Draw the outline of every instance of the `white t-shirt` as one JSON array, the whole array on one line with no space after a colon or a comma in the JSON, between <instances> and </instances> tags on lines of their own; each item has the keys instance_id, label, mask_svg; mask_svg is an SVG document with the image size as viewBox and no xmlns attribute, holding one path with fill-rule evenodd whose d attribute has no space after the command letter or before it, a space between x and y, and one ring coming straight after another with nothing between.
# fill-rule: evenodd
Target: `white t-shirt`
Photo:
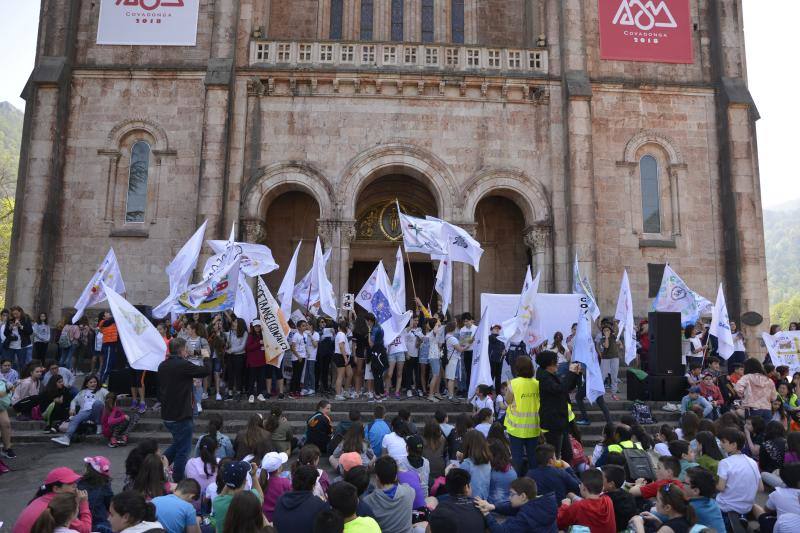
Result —
<instances>
[{"instance_id":1,"label":"white t-shirt","mask_svg":"<svg viewBox=\"0 0 800 533\"><path fill-rule=\"evenodd\" d=\"M492 397L488 396L482 399L475 396L471 402L474 407L478 410L485 408L490 408L494 413L494 407Z\"/></svg>"},{"instance_id":2,"label":"white t-shirt","mask_svg":"<svg viewBox=\"0 0 800 533\"><path fill-rule=\"evenodd\" d=\"M102 351L103 336L99 329L96 333L95 338L95 344L94 348L96 352L98 352Z\"/></svg>"},{"instance_id":3,"label":"white t-shirt","mask_svg":"<svg viewBox=\"0 0 800 533\"><path fill-rule=\"evenodd\" d=\"M89 389L85 389L86 391L83 402L80 408L80 412L90 412L96 400L94 393L89 392Z\"/></svg>"},{"instance_id":4,"label":"white t-shirt","mask_svg":"<svg viewBox=\"0 0 800 533\"><path fill-rule=\"evenodd\" d=\"M568 362L566 356L566 347L564 347L565 349L564 353L561 352L555 345L556 344L550 344L547 349L556 353L557 355L557 363L559 364Z\"/></svg>"},{"instance_id":5,"label":"white t-shirt","mask_svg":"<svg viewBox=\"0 0 800 533\"><path fill-rule=\"evenodd\" d=\"M800 514L800 489L788 488L777 488L770 494L766 503L766 508L777 511L777 515L780 516L785 513L791 513Z\"/></svg>"},{"instance_id":6,"label":"white t-shirt","mask_svg":"<svg viewBox=\"0 0 800 533\"><path fill-rule=\"evenodd\" d=\"M446 340L446 348L448 357L448 361L455 356L460 356L460 352L455 348L461 344L458 339L453 335L449 335Z\"/></svg>"},{"instance_id":7,"label":"white t-shirt","mask_svg":"<svg viewBox=\"0 0 800 533\"><path fill-rule=\"evenodd\" d=\"M291 350L292 356L292 361L296 361L300 359L305 357L305 344L303 336L296 330L291 330L289 340L290 345L293 350Z\"/></svg>"},{"instance_id":8,"label":"white t-shirt","mask_svg":"<svg viewBox=\"0 0 800 533\"><path fill-rule=\"evenodd\" d=\"M429 331L425 336L427 340L429 346L428 355L429 359L440 359L440 351L438 341L433 331Z\"/></svg>"},{"instance_id":9,"label":"white t-shirt","mask_svg":"<svg viewBox=\"0 0 800 533\"><path fill-rule=\"evenodd\" d=\"M501 394L497 394L494 403L494 408L497 415L499 417L503 416L506 412L506 407L507 409L506 403L504 398Z\"/></svg>"},{"instance_id":10,"label":"white t-shirt","mask_svg":"<svg viewBox=\"0 0 800 533\"><path fill-rule=\"evenodd\" d=\"M304 333L305 349L306 355L308 361L316 361L317 352L318 348L318 344L320 340L320 336L318 332L314 331L313 332L307 331ZM316 342L317 346L314 346Z\"/></svg>"},{"instance_id":11,"label":"white t-shirt","mask_svg":"<svg viewBox=\"0 0 800 533\"><path fill-rule=\"evenodd\" d=\"M391 342L388 347L388 353L393 354L403 352L407 352L406 345L404 338L404 334L401 333L398 337Z\"/></svg>"},{"instance_id":12,"label":"white t-shirt","mask_svg":"<svg viewBox=\"0 0 800 533\"><path fill-rule=\"evenodd\" d=\"M335 336L335 330L332 328L324 328L322 334L322 338L329 338L333 339Z\"/></svg>"},{"instance_id":13,"label":"white t-shirt","mask_svg":"<svg viewBox=\"0 0 800 533\"><path fill-rule=\"evenodd\" d=\"M12 326L12 336L15 340L10 341L9 345L9 349L21 349L21 337L19 332L19 328L16 326Z\"/></svg>"},{"instance_id":14,"label":"white t-shirt","mask_svg":"<svg viewBox=\"0 0 800 533\"><path fill-rule=\"evenodd\" d=\"M695 336L690 339L691 347L691 352L701 349L703 345L699 336ZM703 355L699 352L697 353L690 353L687 355L694 357L700 357Z\"/></svg>"},{"instance_id":15,"label":"white t-shirt","mask_svg":"<svg viewBox=\"0 0 800 533\"><path fill-rule=\"evenodd\" d=\"M735 511L742 514L750 512L755 500L761 476L756 462L739 452L720 461L718 468L718 477L727 481L725 490L716 496L716 501L723 512Z\"/></svg>"},{"instance_id":16,"label":"white t-shirt","mask_svg":"<svg viewBox=\"0 0 800 533\"><path fill-rule=\"evenodd\" d=\"M668 444L663 442L662 442L655 444L654 449L659 456L671 456L671 454L668 448Z\"/></svg>"},{"instance_id":17,"label":"white t-shirt","mask_svg":"<svg viewBox=\"0 0 800 533\"><path fill-rule=\"evenodd\" d=\"M480 423L475 426L475 429L484 435L484 437L488 437L488 433L491 427L491 423Z\"/></svg>"},{"instance_id":18,"label":"white t-shirt","mask_svg":"<svg viewBox=\"0 0 800 533\"><path fill-rule=\"evenodd\" d=\"M336 333L335 340L335 353L342 355L350 355L350 343L347 337L347 335L343 332L340 331ZM344 344L345 352L346 353L342 354L340 346L342 344Z\"/></svg>"},{"instance_id":19,"label":"white t-shirt","mask_svg":"<svg viewBox=\"0 0 800 533\"><path fill-rule=\"evenodd\" d=\"M477 326L473 324L473 325L469 327L465 326L459 330L459 338L461 342L466 348L466 350L472 350L472 342L473 344L475 334L477 330Z\"/></svg>"},{"instance_id":20,"label":"white t-shirt","mask_svg":"<svg viewBox=\"0 0 800 533\"><path fill-rule=\"evenodd\" d=\"M740 351L745 352L746 350L745 345L743 339L743 335L738 331L735 333L733 333L734 347L734 351Z\"/></svg>"},{"instance_id":21,"label":"white t-shirt","mask_svg":"<svg viewBox=\"0 0 800 533\"><path fill-rule=\"evenodd\" d=\"M405 440L394 432L391 432L383 437L381 446L386 449L389 455L399 462L407 458L408 454Z\"/></svg>"},{"instance_id":22,"label":"white t-shirt","mask_svg":"<svg viewBox=\"0 0 800 533\"><path fill-rule=\"evenodd\" d=\"M404 334L405 338L405 342L407 350L409 357L418 357L419 349L417 345L418 339L422 339L423 336L421 328L407 329Z\"/></svg>"}]
</instances>

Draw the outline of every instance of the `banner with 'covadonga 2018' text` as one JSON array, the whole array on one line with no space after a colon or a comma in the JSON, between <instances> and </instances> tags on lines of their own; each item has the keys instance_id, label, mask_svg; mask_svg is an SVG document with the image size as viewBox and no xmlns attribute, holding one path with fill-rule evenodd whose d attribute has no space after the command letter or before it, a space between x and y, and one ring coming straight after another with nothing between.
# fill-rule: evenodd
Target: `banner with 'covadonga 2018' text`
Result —
<instances>
[{"instance_id":1,"label":"banner with 'covadonga 2018' text","mask_svg":"<svg viewBox=\"0 0 800 533\"><path fill-rule=\"evenodd\" d=\"M199 0L101 0L96 44L110 45L194 46L196 41L199 7Z\"/></svg>"},{"instance_id":2,"label":"banner with 'covadonga 2018' text","mask_svg":"<svg viewBox=\"0 0 800 533\"><path fill-rule=\"evenodd\" d=\"M693 64L692 27L689 0L599 0L598 9L601 59L686 64Z\"/></svg>"}]
</instances>

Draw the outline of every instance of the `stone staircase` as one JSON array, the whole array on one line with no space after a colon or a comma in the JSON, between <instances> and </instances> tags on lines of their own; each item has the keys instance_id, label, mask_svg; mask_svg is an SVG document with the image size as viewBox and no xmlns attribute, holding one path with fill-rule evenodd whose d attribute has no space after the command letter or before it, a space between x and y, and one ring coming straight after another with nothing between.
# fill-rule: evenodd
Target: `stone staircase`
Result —
<instances>
[{"instance_id":1,"label":"stone staircase","mask_svg":"<svg viewBox=\"0 0 800 533\"><path fill-rule=\"evenodd\" d=\"M195 436L205 432L207 418L212 412L222 415L224 422L223 432L233 438L238 431L244 428L250 415L256 412L266 416L273 405L279 405L295 430L295 436L303 433L307 418L313 413L320 396L310 398L258 401L253 404L242 401L203 400L203 411L195 421ZM390 421L400 408L408 408L412 413L412 421L421 429L426 418L431 417L439 407L449 414L451 424L459 413L472 411L471 406L465 403L456 404L446 401L435 403L416 397L399 400L387 400L382 403L386 409L386 419ZM165 444L171 442L171 436L163 426L158 412L149 409L141 417L130 436L130 442L134 443L144 438L154 438ZM18 443L50 443L51 434L43 432L44 423L40 421L18 421L12 418L13 442ZM347 419L349 410L358 409L362 414L362 420L366 423L372 420L372 413L376 404L362 400L335 401L331 399L334 424ZM601 440L604 423L603 415L598 406L588 404L587 412L591 425L580 427L583 446L592 446ZM648 402L657 424L645 426L648 432L655 433L661 423L678 424L679 413L661 410L664 402ZM625 379L621 383L620 400L610 400L610 394L606 394L606 402L613 420L618 421L625 413L630 413L633 402L625 400ZM106 443L102 436L86 436L87 442ZM126 410L130 404L129 398L121 398L120 405ZM624 377L624 368L619 371ZM577 415L577 407L573 405Z\"/></svg>"}]
</instances>

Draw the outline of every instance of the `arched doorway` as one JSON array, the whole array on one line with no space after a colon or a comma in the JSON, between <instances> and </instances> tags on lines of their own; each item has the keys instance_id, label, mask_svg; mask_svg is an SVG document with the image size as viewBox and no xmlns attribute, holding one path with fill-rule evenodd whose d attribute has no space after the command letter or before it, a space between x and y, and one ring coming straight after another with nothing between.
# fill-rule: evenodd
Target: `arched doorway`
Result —
<instances>
[{"instance_id":1,"label":"arched doorway","mask_svg":"<svg viewBox=\"0 0 800 533\"><path fill-rule=\"evenodd\" d=\"M525 227L525 217L518 205L507 197L490 195L481 199L476 206L475 219L477 226L476 238L484 249L480 272L474 273L473 300L475 309L479 306L481 293L519 293L525 274L526 267L530 264L531 258L523 239L523 234Z\"/></svg>"},{"instance_id":2,"label":"arched doorway","mask_svg":"<svg viewBox=\"0 0 800 533\"><path fill-rule=\"evenodd\" d=\"M394 169L389 173L373 179L359 193L356 200L355 237L350 246L350 266L348 280L349 292L358 293L381 259L391 280L395 270L397 249L402 243L402 236L398 222L396 200L404 212L413 216L438 215L436 197L423 181L425 177L412 175L400 169ZM407 263L404 268L406 281L406 309L413 309L414 287L421 301L436 303L436 296L433 290L435 274L433 263L427 255L413 253L408 256L410 271Z\"/></svg>"},{"instance_id":3,"label":"arched doorway","mask_svg":"<svg viewBox=\"0 0 800 533\"><path fill-rule=\"evenodd\" d=\"M303 241L297 263L298 281L312 265L314 254L314 244L318 232L317 225L317 220L320 216L320 210L317 201L308 193L297 190L291 190L283 193L274 198L267 207L262 219L265 220L265 235L264 243L272 250L273 256L280 269L265 276L265 280L273 293L277 290L289 265L293 253L299 241Z\"/></svg>"}]
</instances>

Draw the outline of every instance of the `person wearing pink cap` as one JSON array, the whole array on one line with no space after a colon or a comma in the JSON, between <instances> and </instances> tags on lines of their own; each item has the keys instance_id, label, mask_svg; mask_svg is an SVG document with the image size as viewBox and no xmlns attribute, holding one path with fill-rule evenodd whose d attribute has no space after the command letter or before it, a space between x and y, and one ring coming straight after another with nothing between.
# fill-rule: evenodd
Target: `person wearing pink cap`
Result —
<instances>
[{"instance_id":1,"label":"person wearing pink cap","mask_svg":"<svg viewBox=\"0 0 800 533\"><path fill-rule=\"evenodd\" d=\"M37 492L35 497L20 514L13 528L11 533L28 533L37 519L46 508L50 502L57 494L66 492L78 494L79 512L77 519L71 522L69 527L81 533L90 533L92 529L92 518L87 499L87 492L77 489L77 482L81 477L68 467L59 467L50 472Z\"/></svg>"},{"instance_id":2,"label":"person wearing pink cap","mask_svg":"<svg viewBox=\"0 0 800 533\"><path fill-rule=\"evenodd\" d=\"M108 458L102 456L84 457L84 461L86 465L84 474L77 484L77 488L86 492L92 519L92 532L107 533L111 531L111 526L108 519L110 502L114 494L111 487L111 464Z\"/></svg>"}]
</instances>

